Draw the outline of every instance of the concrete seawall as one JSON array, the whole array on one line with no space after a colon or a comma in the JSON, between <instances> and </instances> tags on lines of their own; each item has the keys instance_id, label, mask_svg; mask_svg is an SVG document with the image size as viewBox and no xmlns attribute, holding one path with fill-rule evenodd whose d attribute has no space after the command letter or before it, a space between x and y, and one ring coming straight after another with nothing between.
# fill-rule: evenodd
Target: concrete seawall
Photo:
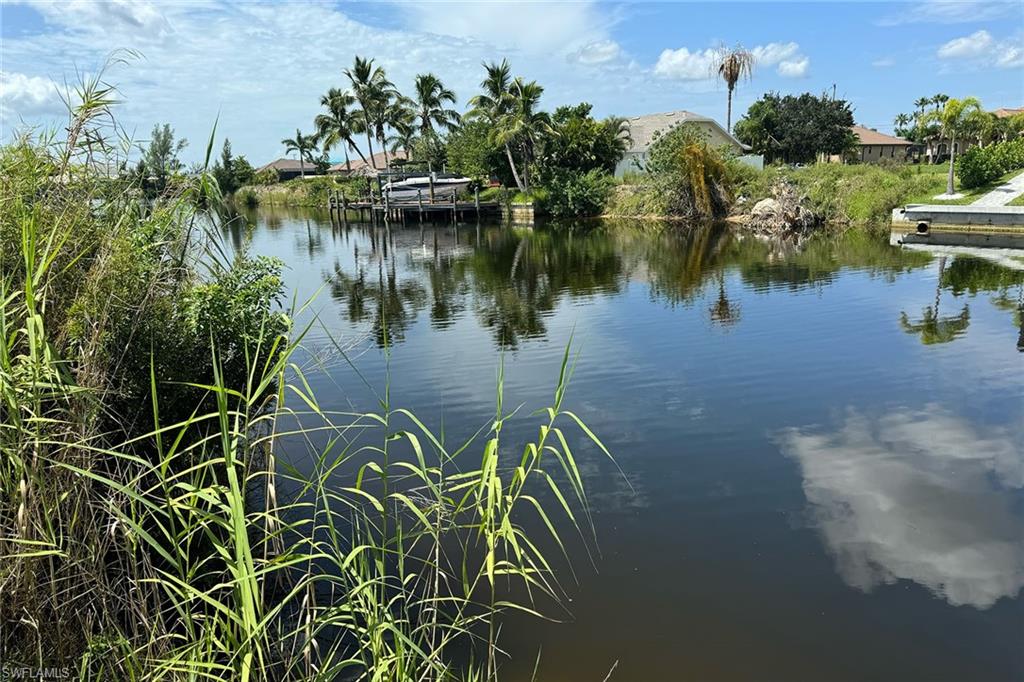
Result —
<instances>
[{"instance_id":1,"label":"concrete seawall","mask_svg":"<svg viewBox=\"0 0 1024 682\"><path fill-rule=\"evenodd\" d=\"M928 205L909 205L892 212L892 243L1005 248L1024 248L1024 206Z\"/></svg>"}]
</instances>

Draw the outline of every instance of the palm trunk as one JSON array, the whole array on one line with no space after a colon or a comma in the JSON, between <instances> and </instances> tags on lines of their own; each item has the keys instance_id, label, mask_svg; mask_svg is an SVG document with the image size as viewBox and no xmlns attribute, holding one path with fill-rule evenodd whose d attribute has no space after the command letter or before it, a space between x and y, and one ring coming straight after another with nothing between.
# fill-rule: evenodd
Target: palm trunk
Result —
<instances>
[{"instance_id":1,"label":"palm trunk","mask_svg":"<svg viewBox=\"0 0 1024 682\"><path fill-rule=\"evenodd\" d=\"M353 140L349 139L347 141L349 148L356 151L362 161L363 161L364 165L370 165L366 158L358 147Z\"/></svg>"},{"instance_id":2,"label":"palm trunk","mask_svg":"<svg viewBox=\"0 0 1024 682\"><path fill-rule=\"evenodd\" d=\"M351 171L351 167L348 148L346 146L345 153L346 170L350 175Z\"/></svg>"},{"instance_id":3,"label":"palm trunk","mask_svg":"<svg viewBox=\"0 0 1024 682\"><path fill-rule=\"evenodd\" d=\"M300 152L300 177L304 179L304 161L302 156Z\"/></svg>"},{"instance_id":4,"label":"palm trunk","mask_svg":"<svg viewBox=\"0 0 1024 682\"><path fill-rule=\"evenodd\" d=\"M525 193L525 189L517 171L517 170L511 150L508 144L504 145L506 153L514 179L519 190Z\"/></svg>"},{"instance_id":5,"label":"palm trunk","mask_svg":"<svg viewBox=\"0 0 1024 682\"><path fill-rule=\"evenodd\" d=\"M366 133L368 145L369 155L369 161L372 168L376 170L376 166L375 159L373 151L372 142L372 138L369 125L367 122L367 129Z\"/></svg>"},{"instance_id":6,"label":"palm trunk","mask_svg":"<svg viewBox=\"0 0 1024 682\"><path fill-rule=\"evenodd\" d=\"M730 85L728 89L727 100L727 125L726 129L729 134L732 135L731 126L731 107L733 91L733 87Z\"/></svg>"},{"instance_id":7,"label":"palm trunk","mask_svg":"<svg viewBox=\"0 0 1024 682\"><path fill-rule=\"evenodd\" d=\"M956 140L955 136L951 136L950 141L950 157L948 174L947 179L947 194L954 194L954 165L956 150Z\"/></svg>"}]
</instances>

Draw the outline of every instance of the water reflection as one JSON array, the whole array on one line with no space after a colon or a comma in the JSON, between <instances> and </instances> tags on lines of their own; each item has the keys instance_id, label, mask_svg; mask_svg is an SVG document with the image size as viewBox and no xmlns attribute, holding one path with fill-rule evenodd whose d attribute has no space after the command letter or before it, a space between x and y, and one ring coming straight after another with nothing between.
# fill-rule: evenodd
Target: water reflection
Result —
<instances>
[{"instance_id":1,"label":"water reflection","mask_svg":"<svg viewBox=\"0 0 1024 682\"><path fill-rule=\"evenodd\" d=\"M803 476L803 487L812 515L845 583L867 592L902 578L917 582L954 605L968 605L985 610L1002 597L1014 597L1024 585L1024 520L1013 510L1020 504L1024 482L1024 463L1020 427L980 429L932 404L919 411L898 410L877 418L849 408L837 430L789 429L778 435L783 451L799 463Z\"/></svg>"}]
</instances>

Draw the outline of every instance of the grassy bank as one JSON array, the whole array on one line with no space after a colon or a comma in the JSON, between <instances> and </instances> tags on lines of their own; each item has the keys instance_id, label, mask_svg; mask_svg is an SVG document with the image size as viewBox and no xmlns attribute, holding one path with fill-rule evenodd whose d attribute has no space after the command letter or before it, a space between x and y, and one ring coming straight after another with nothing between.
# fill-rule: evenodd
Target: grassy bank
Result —
<instances>
[{"instance_id":1,"label":"grassy bank","mask_svg":"<svg viewBox=\"0 0 1024 682\"><path fill-rule=\"evenodd\" d=\"M266 185L247 185L240 188L234 193L234 201L240 205L252 207L262 205L327 208L330 193L337 191L343 192L349 201L353 201L360 197L365 197L368 191L366 178L344 178L340 176L314 176L303 179L299 178L283 182Z\"/></svg>"},{"instance_id":2,"label":"grassy bank","mask_svg":"<svg viewBox=\"0 0 1024 682\"><path fill-rule=\"evenodd\" d=\"M368 411L328 412L312 391L301 367L306 330L291 326L301 310L282 311L279 264L268 259L223 256L217 212L201 213L195 207L220 205L217 183L205 172L148 201L131 178L108 178L108 161L93 156L110 117L102 92L72 117L68 140L23 138L0 150L0 546L0 659L7 667L62 670L79 679L302 680L372 679L435 680L496 678L502 613L514 610L536 615L564 598L550 552L569 555L560 533L570 530L576 546L592 537L580 470L563 429L580 429L601 453L608 452L563 404L574 362L567 347L549 406L538 413L536 437L527 443L508 443L501 430L508 416L499 373L494 411L481 415L482 429L469 443L449 444L400 405L387 386L376 387L378 400ZM545 537L531 537L519 523L526 515L542 519ZM328 338L338 356L345 356L341 343ZM554 494L536 499L537 486Z\"/></svg>"},{"instance_id":3,"label":"grassy bank","mask_svg":"<svg viewBox=\"0 0 1024 682\"><path fill-rule=\"evenodd\" d=\"M933 197L945 191L948 167L943 165L904 165L900 166L816 164L808 167L795 169L771 167L759 172L749 172L742 176L735 190L740 199L734 209L741 212L748 210L760 199L771 197L771 187L782 178L792 182L807 199L808 206L832 223L874 226L888 223L893 209L908 203L969 204L1014 175L1014 172L995 182L963 192L964 197L951 201L937 201Z\"/></svg>"}]
</instances>

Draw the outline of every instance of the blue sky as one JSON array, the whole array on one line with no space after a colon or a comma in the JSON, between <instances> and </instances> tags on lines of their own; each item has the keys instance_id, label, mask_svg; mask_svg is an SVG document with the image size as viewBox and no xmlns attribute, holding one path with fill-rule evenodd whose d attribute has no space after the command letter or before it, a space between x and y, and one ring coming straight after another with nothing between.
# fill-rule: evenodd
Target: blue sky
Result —
<instances>
[{"instance_id":1,"label":"blue sky","mask_svg":"<svg viewBox=\"0 0 1024 682\"><path fill-rule=\"evenodd\" d=\"M544 107L589 100L597 115L633 115L686 108L725 121L725 87L708 78L708 50L719 44L741 43L759 56L753 79L737 86L734 120L764 91L788 93L832 91L852 101L858 122L891 133L893 117L921 95L978 96L987 108L1024 106L1024 2L676 2L666 3L542 2L268 2L83 0L3 2L0 9L0 124L5 141L24 125L50 125L61 120L60 89L79 72L92 72L118 47L139 51L141 59L112 69L106 76L121 92L118 122L141 142L155 123L168 122L192 143L183 156L190 161L201 157L214 122L219 115L218 139L228 135L236 151L258 165L284 154L279 141L299 128L309 132L322 92L345 83L342 71L356 54L376 57L401 89L408 89L415 74L432 70L457 92L462 107L482 78L481 61L508 57L515 72L545 85Z\"/></svg>"}]
</instances>

